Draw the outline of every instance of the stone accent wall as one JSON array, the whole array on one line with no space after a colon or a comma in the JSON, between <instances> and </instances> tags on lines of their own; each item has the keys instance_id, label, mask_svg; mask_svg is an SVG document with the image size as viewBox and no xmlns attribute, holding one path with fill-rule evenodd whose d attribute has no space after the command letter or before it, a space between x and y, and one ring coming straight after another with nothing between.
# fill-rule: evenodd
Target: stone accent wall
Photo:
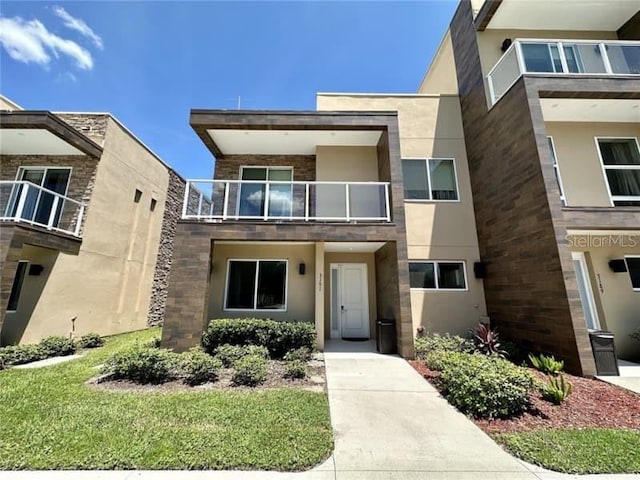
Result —
<instances>
[{"instance_id":1,"label":"stone accent wall","mask_svg":"<svg viewBox=\"0 0 640 480\"><path fill-rule=\"evenodd\" d=\"M0 180L15 181L19 167L63 167L72 169L70 177L66 196L74 200L84 203L86 206L81 227L80 234L82 233L94 186L97 169L98 160L87 156L59 156L37 155L1 155L0 160L1 165ZM59 224L60 228L74 228L79 209L75 204L65 205ZM0 203L3 206L7 204L10 189L2 189Z\"/></svg>"},{"instance_id":2,"label":"stone accent wall","mask_svg":"<svg viewBox=\"0 0 640 480\"><path fill-rule=\"evenodd\" d=\"M168 284L171 267L177 224L181 216L184 195L185 181L170 169L169 174L169 183L163 218L162 228L152 288L148 319L148 325L163 325L166 305Z\"/></svg>"},{"instance_id":3,"label":"stone accent wall","mask_svg":"<svg viewBox=\"0 0 640 480\"><path fill-rule=\"evenodd\" d=\"M95 142L103 146L109 119L109 115L105 114L67 113L54 114L70 126Z\"/></svg>"}]
</instances>

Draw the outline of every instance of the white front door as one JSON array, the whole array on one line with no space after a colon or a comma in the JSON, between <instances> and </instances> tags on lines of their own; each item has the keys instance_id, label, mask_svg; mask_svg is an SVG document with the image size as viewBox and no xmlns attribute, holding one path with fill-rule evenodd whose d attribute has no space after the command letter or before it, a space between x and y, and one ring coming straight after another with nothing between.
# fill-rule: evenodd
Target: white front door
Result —
<instances>
[{"instance_id":1,"label":"white front door","mask_svg":"<svg viewBox=\"0 0 640 480\"><path fill-rule=\"evenodd\" d=\"M369 338L369 316L368 299L367 268L366 264L350 263L343 264L331 264L331 338Z\"/></svg>"},{"instance_id":2,"label":"white front door","mask_svg":"<svg viewBox=\"0 0 640 480\"><path fill-rule=\"evenodd\" d=\"M589 278L588 269L585 256L583 252L572 252L572 256L573 262L579 294L585 317L586 325L589 330L599 330L600 326L597 314L597 311Z\"/></svg>"}]
</instances>

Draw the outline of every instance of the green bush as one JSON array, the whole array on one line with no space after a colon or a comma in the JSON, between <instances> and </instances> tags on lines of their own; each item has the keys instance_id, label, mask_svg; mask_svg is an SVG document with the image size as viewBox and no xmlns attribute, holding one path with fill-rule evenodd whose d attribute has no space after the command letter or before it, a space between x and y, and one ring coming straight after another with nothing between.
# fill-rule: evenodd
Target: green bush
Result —
<instances>
[{"instance_id":1,"label":"green bush","mask_svg":"<svg viewBox=\"0 0 640 480\"><path fill-rule=\"evenodd\" d=\"M220 361L224 367L231 367L240 359L248 355L256 355L265 359L265 360L269 358L269 352L265 347L256 345L234 345L226 344L216 348L214 357Z\"/></svg>"},{"instance_id":2,"label":"green bush","mask_svg":"<svg viewBox=\"0 0 640 480\"><path fill-rule=\"evenodd\" d=\"M209 382L215 382L218 378L219 371L222 367L221 361L205 353L197 347L180 355L180 369L184 382L190 385L198 385Z\"/></svg>"},{"instance_id":3,"label":"green bush","mask_svg":"<svg viewBox=\"0 0 640 480\"><path fill-rule=\"evenodd\" d=\"M546 356L541 353L538 357L532 356L534 355L529 355L529 359L533 367L540 371L544 373L550 374L554 374L559 373L563 370L564 366L564 362L555 360L554 356Z\"/></svg>"},{"instance_id":4,"label":"green bush","mask_svg":"<svg viewBox=\"0 0 640 480\"><path fill-rule=\"evenodd\" d=\"M560 374L558 376L550 375L548 377L548 384L543 386L541 389L543 399L559 406L572 392L572 385L569 381L565 379L564 375Z\"/></svg>"},{"instance_id":5,"label":"green bush","mask_svg":"<svg viewBox=\"0 0 640 480\"><path fill-rule=\"evenodd\" d=\"M297 349L291 350L284 355L283 360L289 362L297 360L300 361L305 362L310 360L312 352L308 347L302 347Z\"/></svg>"},{"instance_id":6,"label":"green bush","mask_svg":"<svg viewBox=\"0 0 640 480\"><path fill-rule=\"evenodd\" d=\"M316 332L313 324L301 322L282 322L271 320L250 318L252 319L220 319L212 320L203 335L202 345L205 352L213 354L218 347L225 344L238 345L260 345L268 348L271 358L282 358L288 351L303 347L312 349L316 338Z\"/></svg>"},{"instance_id":7,"label":"green bush","mask_svg":"<svg viewBox=\"0 0 640 480\"><path fill-rule=\"evenodd\" d=\"M232 378L233 383L237 385L254 386L261 384L267 379L267 362L263 357L256 355L248 355L235 362L234 367L234 372Z\"/></svg>"},{"instance_id":8,"label":"green bush","mask_svg":"<svg viewBox=\"0 0 640 480\"><path fill-rule=\"evenodd\" d=\"M76 350L76 345L74 341L64 336L51 336L42 340L39 344L41 348L45 351L47 357L61 356L65 356L74 354Z\"/></svg>"},{"instance_id":9,"label":"green bush","mask_svg":"<svg viewBox=\"0 0 640 480\"><path fill-rule=\"evenodd\" d=\"M27 344L23 345L7 346L0 349L0 363L2 363L5 368L10 366L24 364L44 359L48 357L47 353L39 344Z\"/></svg>"},{"instance_id":10,"label":"green bush","mask_svg":"<svg viewBox=\"0 0 640 480\"><path fill-rule=\"evenodd\" d=\"M429 333L416 337L415 342L416 357L423 360L429 352L438 351L463 352L471 352L474 348L474 343L470 340L456 335L431 333Z\"/></svg>"},{"instance_id":11,"label":"green bush","mask_svg":"<svg viewBox=\"0 0 640 480\"><path fill-rule=\"evenodd\" d=\"M286 369L284 376L285 378L296 379L300 379L305 378L307 374L306 363L301 360L296 359L287 361L285 365Z\"/></svg>"},{"instance_id":12,"label":"green bush","mask_svg":"<svg viewBox=\"0 0 640 480\"><path fill-rule=\"evenodd\" d=\"M95 333L88 333L80 338L77 343L80 348L87 349L96 348L104 345L104 340L99 334Z\"/></svg>"},{"instance_id":13,"label":"green bush","mask_svg":"<svg viewBox=\"0 0 640 480\"><path fill-rule=\"evenodd\" d=\"M534 385L534 379L527 369L515 365L508 361L495 356L485 356L480 354L464 355L457 359L446 363L440 377L444 394L448 401L464 413L479 418L508 418L522 413L530 407L529 391Z\"/></svg>"},{"instance_id":14,"label":"green bush","mask_svg":"<svg viewBox=\"0 0 640 480\"><path fill-rule=\"evenodd\" d=\"M111 374L115 379L125 379L141 384L165 382L174 377L177 361L177 355L167 350L151 348L139 345L134 346L116 353L113 356L106 360L103 369L103 373Z\"/></svg>"},{"instance_id":15,"label":"green bush","mask_svg":"<svg viewBox=\"0 0 640 480\"><path fill-rule=\"evenodd\" d=\"M448 366L457 364L463 362L467 359L472 357L472 354L463 352L447 351L439 351L437 350L429 352L424 359L426 364L432 369L438 371L443 371Z\"/></svg>"},{"instance_id":16,"label":"green bush","mask_svg":"<svg viewBox=\"0 0 640 480\"><path fill-rule=\"evenodd\" d=\"M160 348L161 344L161 339L159 338L154 338L144 343L144 346L150 348Z\"/></svg>"}]
</instances>

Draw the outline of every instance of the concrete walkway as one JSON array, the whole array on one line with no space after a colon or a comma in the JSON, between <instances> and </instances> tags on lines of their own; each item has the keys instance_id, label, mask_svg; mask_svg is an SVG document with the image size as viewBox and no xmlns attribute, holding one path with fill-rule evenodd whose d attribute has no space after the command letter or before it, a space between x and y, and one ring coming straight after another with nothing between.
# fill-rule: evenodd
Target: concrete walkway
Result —
<instances>
[{"instance_id":1,"label":"concrete walkway","mask_svg":"<svg viewBox=\"0 0 640 480\"><path fill-rule=\"evenodd\" d=\"M323 464L307 472L295 473L219 471L199 471L39 472L0 472L0 479L23 480L238 480L278 480L282 479L303 480L394 480L428 479L433 480L600 480L639 479L639 475L569 475L550 472L518 460L506 453L468 419L453 408L402 358L373 353L374 345L370 342L329 342L325 352L328 391L335 442L334 454Z\"/></svg>"},{"instance_id":2,"label":"concrete walkway","mask_svg":"<svg viewBox=\"0 0 640 480\"><path fill-rule=\"evenodd\" d=\"M623 360L618 360L619 376L598 376L597 378L605 382L610 383L640 394L640 364L635 363Z\"/></svg>"}]
</instances>

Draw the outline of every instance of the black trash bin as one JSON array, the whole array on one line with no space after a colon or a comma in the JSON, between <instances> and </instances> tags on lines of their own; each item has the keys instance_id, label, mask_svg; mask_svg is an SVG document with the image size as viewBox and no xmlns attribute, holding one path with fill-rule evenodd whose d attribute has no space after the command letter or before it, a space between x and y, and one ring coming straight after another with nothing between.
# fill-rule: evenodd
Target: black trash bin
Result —
<instances>
[{"instance_id":1,"label":"black trash bin","mask_svg":"<svg viewBox=\"0 0 640 480\"><path fill-rule=\"evenodd\" d=\"M379 353L388 354L392 354L397 353L395 320L391 319L378 319L376 326L376 348Z\"/></svg>"},{"instance_id":2,"label":"black trash bin","mask_svg":"<svg viewBox=\"0 0 640 480\"><path fill-rule=\"evenodd\" d=\"M619 372L615 350L614 339L614 333L607 331L594 331L589 333L591 344L596 366L597 375L606 376L619 376Z\"/></svg>"}]
</instances>

